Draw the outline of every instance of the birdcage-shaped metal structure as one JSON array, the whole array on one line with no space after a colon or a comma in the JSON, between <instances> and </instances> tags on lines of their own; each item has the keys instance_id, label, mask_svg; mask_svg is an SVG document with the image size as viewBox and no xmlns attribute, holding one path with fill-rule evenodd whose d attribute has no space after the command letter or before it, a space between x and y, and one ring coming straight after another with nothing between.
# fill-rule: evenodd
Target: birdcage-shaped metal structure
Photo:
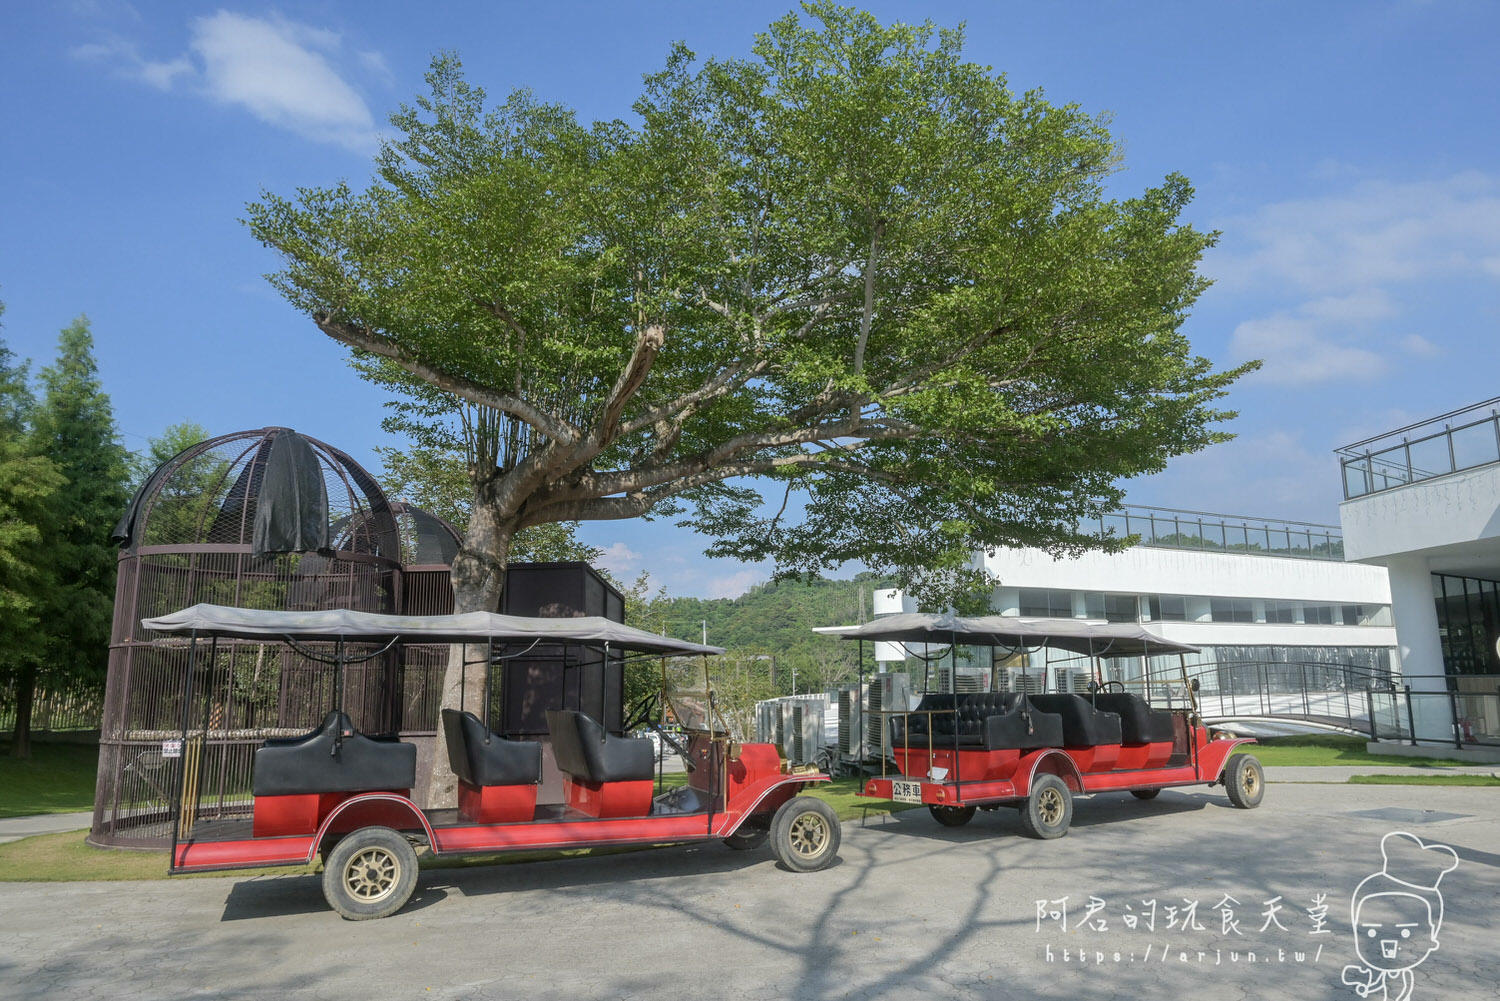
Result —
<instances>
[{"instance_id":1,"label":"birdcage-shaped metal structure","mask_svg":"<svg viewBox=\"0 0 1500 1001\"><path fill-rule=\"evenodd\" d=\"M198 443L163 464L143 484L115 533L120 553L91 842L116 846L165 847L172 828L170 784L179 756L201 804L225 817L248 811L251 755L266 739L301 734L315 727L335 700L333 674L316 661L322 650L234 640L216 640L192 662L182 639L143 634L140 621L201 602L265 609L308 610L335 608L419 614L452 610L446 563L413 563L411 575L404 572L404 558L450 561L458 539L452 528L422 511L389 502L374 479L344 452L290 429L276 427L225 435ZM340 702L362 732L412 738L428 756L436 729L444 650L417 647L392 649L344 672ZM183 721L190 722L192 738L182 747ZM408 595L407 581L421 586Z\"/></svg>"}]
</instances>

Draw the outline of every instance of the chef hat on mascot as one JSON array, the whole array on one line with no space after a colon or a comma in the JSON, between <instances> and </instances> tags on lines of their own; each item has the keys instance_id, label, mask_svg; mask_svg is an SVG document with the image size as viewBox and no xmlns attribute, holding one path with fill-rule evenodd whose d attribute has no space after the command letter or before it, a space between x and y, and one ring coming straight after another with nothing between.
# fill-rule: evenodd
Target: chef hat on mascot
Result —
<instances>
[{"instance_id":1,"label":"chef hat on mascot","mask_svg":"<svg viewBox=\"0 0 1500 1001\"><path fill-rule=\"evenodd\" d=\"M1442 923L1443 901L1438 886L1444 876L1458 866L1459 860L1452 848L1439 844L1425 844L1414 835L1404 832L1390 832L1381 839L1381 850L1383 861L1382 870L1367 877L1359 884L1353 895L1354 911L1366 897L1381 893L1401 893L1418 895L1427 901L1431 908L1432 922L1431 933L1435 937Z\"/></svg>"}]
</instances>

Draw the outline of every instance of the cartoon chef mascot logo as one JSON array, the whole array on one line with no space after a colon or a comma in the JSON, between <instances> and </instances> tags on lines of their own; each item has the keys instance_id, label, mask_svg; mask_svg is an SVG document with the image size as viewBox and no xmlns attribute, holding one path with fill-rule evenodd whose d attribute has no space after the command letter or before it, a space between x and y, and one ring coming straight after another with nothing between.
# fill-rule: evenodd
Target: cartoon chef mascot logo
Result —
<instances>
[{"instance_id":1,"label":"cartoon chef mascot logo","mask_svg":"<svg viewBox=\"0 0 1500 1001\"><path fill-rule=\"evenodd\" d=\"M1415 983L1413 969L1439 948L1438 935L1443 917L1443 899L1438 888L1443 877L1459 865L1455 851L1444 844L1427 844L1407 832L1390 832L1381 839L1382 869L1360 882L1351 898L1351 919L1360 963L1344 966L1342 979L1360 998L1376 997L1392 1001L1410 1001Z\"/></svg>"}]
</instances>

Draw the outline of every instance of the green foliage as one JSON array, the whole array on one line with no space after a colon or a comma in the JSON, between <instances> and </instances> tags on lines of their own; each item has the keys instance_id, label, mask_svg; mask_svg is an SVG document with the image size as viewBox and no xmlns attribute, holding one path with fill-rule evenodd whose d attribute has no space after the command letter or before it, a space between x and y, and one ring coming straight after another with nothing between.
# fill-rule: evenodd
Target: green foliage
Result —
<instances>
[{"instance_id":1,"label":"green foliage","mask_svg":"<svg viewBox=\"0 0 1500 1001\"><path fill-rule=\"evenodd\" d=\"M27 695L34 686L36 667L43 659L40 597L55 584L54 571L43 541L43 527L53 516L57 493L65 481L54 465L39 448L30 428L35 415L35 401L29 387L26 364L17 362L11 351L0 340L0 638L0 692L13 697Z\"/></svg>"},{"instance_id":2,"label":"green foliage","mask_svg":"<svg viewBox=\"0 0 1500 1001\"><path fill-rule=\"evenodd\" d=\"M1106 198L1103 183L1121 159L1103 118L1011 88L990 68L962 60L962 31L879 21L822 0L769 26L746 59L701 60L680 44L645 82L631 121L580 123L571 111L519 91L493 108L448 54L433 61L429 94L396 112L370 188L303 189L290 199L269 193L246 209L252 234L282 258L272 284L354 354L360 374L402 395L390 423L423 447L460 451L486 518L473 520L455 574L461 607L490 600L511 533L533 525L672 514L714 539L708 551L806 575L855 559L932 599L973 590L972 552L1002 546L1039 546L1060 554L1122 544L1078 531L1121 502L1119 482L1226 437L1215 402L1244 369L1215 373L1179 330L1205 283L1196 266L1214 237L1181 222L1193 189L1177 174L1129 199Z\"/></svg>"},{"instance_id":3,"label":"green foliage","mask_svg":"<svg viewBox=\"0 0 1500 1001\"><path fill-rule=\"evenodd\" d=\"M47 455L64 480L50 504L50 516L42 526L41 543L53 579L38 596L37 609L42 654L36 665L41 684L72 682L103 683L107 660L116 564L110 533L126 504L126 453L118 442L109 398L101 388L88 321L82 317L60 333L58 359L40 373L43 397L37 409L32 435L37 453Z\"/></svg>"}]
</instances>

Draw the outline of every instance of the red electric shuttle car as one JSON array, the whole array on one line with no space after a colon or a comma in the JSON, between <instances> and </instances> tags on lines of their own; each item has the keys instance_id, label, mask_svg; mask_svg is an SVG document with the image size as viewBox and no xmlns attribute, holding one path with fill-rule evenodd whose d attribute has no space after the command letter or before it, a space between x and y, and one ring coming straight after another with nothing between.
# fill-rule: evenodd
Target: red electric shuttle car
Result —
<instances>
[{"instance_id":1,"label":"red electric shuttle car","mask_svg":"<svg viewBox=\"0 0 1500 1001\"><path fill-rule=\"evenodd\" d=\"M335 697L320 727L300 736L267 739L254 753L249 786L233 797L201 795L200 779L212 708L194 694L202 673L214 671L217 640L287 644L305 659L326 664L335 675L334 693L342 693L346 668L387 655L399 642L450 643L484 648L483 668L541 644L556 649L657 657L718 654L722 650L655 635L599 617L535 618L484 613L430 616L398 616L340 610L313 612L261 611L202 604L142 623L147 630L181 636L188 647L183 676L170 869L171 873L304 864L324 859L323 890L331 907L350 919L385 917L403 907L416 886L418 846L442 855L617 845L651 845L723 839L733 848L755 848L769 839L778 858L793 871L819 870L835 861L841 833L835 812L821 799L796 795L807 784L829 780L825 774L790 769L772 744L738 744L716 716L711 688L671 704L686 737L679 745L690 772L685 786L658 793L653 741L610 731L573 705L545 706L546 740L506 739L472 712L443 710L441 744L458 781L457 809L422 809L410 796L416 784L417 750L413 744L358 733ZM620 706L624 672L599 671L600 684L619 687L596 704ZM538 802L544 775L560 776L560 795Z\"/></svg>"},{"instance_id":2,"label":"red electric shuttle car","mask_svg":"<svg viewBox=\"0 0 1500 1001\"><path fill-rule=\"evenodd\" d=\"M1209 730L1197 716L1192 686L1183 675L1178 691L1186 707L1157 710L1125 680L1106 680L1099 667L1101 660L1194 653L1196 648L1162 639L1134 623L1094 623L1078 620L906 613L884 617L860 626L818 630L848 639L900 644L926 661L949 656L949 692L924 694L917 707L880 710L881 724L888 727L889 754L882 752L882 775L866 780L861 796L926 805L937 820L950 827L967 823L979 808L1018 807L1025 831L1045 840L1065 835L1072 818L1074 795L1127 790L1140 799L1152 799L1165 787L1223 784L1232 805L1248 809L1259 805L1264 793L1264 775L1258 760L1249 754L1230 755L1235 747L1255 741ZM987 647L1013 654L1051 648L1086 657L1092 679L1084 692L1036 693L1046 682L1023 674L1019 691L956 691L956 649L961 646ZM1143 671L1135 684L1146 691L1163 686ZM887 774L884 762L893 760L896 774Z\"/></svg>"}]
</instances>

